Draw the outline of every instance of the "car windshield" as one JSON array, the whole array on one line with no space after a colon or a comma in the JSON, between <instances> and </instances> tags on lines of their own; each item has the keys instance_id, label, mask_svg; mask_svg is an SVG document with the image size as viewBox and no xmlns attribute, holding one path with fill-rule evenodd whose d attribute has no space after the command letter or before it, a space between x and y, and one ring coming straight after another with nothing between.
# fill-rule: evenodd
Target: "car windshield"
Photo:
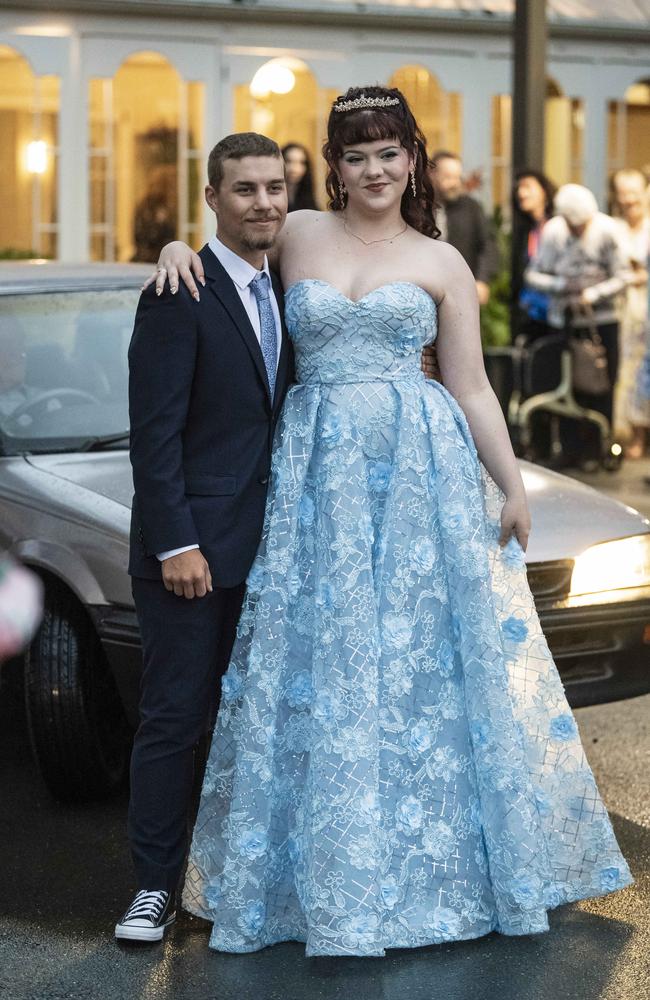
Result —
<instances>
[{"instance_id":1,"label":"car windshield","mask_svg":"<svg viewBox=\"0 0 650 1000\"><path fill-rule=\"evenodd\" d=\"M124 289L0 295L0 431L2 450L5 455L85 449L95 447L128 448L128 374L127 353L139 291Z\"/></svg>"}]
</instances>

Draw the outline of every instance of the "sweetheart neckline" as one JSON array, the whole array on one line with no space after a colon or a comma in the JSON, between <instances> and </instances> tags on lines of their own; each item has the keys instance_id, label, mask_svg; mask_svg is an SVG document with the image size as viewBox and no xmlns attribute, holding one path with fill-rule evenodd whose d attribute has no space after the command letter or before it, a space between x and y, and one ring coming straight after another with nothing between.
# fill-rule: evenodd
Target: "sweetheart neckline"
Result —
<instances>
[{"instance_id":1,"label":"sweetheart neckline","mask_svg":"<svg viewBox=\"0 0 650 1000\"><path fill-rule=\"evenodd\" d=\"M424 294L434 307L438 306L430 294L421 286L413 282L405 280L399 280L385 283L371 290L359 299L352 299L331 283L323 279L313 278L305 278L299 279L289 286L284 293L286 298L292 290L301 284L311 282L323 285L329 288L333 291L341 298L353 305L358 305L377 292L383 289L402 285L411 287L416 289Z\"/></svg>"}]
</instances>

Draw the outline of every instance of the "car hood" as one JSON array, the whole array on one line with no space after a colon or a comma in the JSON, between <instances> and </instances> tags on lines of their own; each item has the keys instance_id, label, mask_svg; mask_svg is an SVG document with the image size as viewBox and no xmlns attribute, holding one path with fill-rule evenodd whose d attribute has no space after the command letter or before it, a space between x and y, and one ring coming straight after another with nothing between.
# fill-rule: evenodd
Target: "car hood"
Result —
<instances>
[{"instance_id":1,"label":"car hood","mask_svg":"<svg viewBox=\"0 0 650 1000\"><path fill-rule=\"evenodd\" d=\"M33 467L107 498L128 508L131 507L133 492L132 474L127 450L101 453L29 456L29 462Z\"/></svg>"},{"instance_id":2,"label":"car hood","mask_svg":"<svg viewBox=\"0 0 650 1000\"><path fill-rule=\"evenodd\" d=\"M527 558L528 563L571 558L576 556L592 545L605 541L650 531L650 522L635 510L576 480L527 462L519 462L528 498L532 522Z\"/></svg>"},{"instance_id":3,"label":"car hood","mask_svg":"<svg viewBox=\"0 0 650 1000\"><path fill-rule=\"evenodd\" d=\"M533 525L527 555L528 563L573 558L591 545L608 540L650 531L650 522L636 511L573 479L529 463L520 462L528 497ZM130 508L133 492L131 468L127 451L66 455L32 456L28 460L34 467Z\"/></svg>"}]
</instances>

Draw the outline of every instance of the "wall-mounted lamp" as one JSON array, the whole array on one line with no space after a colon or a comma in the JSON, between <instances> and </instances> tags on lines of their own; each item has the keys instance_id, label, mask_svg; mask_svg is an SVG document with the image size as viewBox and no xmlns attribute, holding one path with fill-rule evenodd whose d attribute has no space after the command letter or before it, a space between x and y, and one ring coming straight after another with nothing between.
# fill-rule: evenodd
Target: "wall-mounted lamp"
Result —
<instances>
[{"instance_id":1,"label":"wall-mounted lamp","mask_svg":"<svg viewBox=\"0 0 650 1000\"><path fill-rule=\"evenodd\" d=\"M296 77L291 67L281 59L275 59L266 63L257 70L250 84L250 94L256 99L266 99L271 94L286 94L292 91L296 83Z\"/></svg>"},{"instance_id":2,"label":"wall-mounted lamp","mask_svg":"<svg viewBox=\"0 0 650 1000\"><path fill-rule=\"evenodd\" d=\"M27 171L31 174L42 174L46 171L47 165L47 146L45 141L40 140L28 143L26 150L26 161Z\"/></svg>"}]
</instances>

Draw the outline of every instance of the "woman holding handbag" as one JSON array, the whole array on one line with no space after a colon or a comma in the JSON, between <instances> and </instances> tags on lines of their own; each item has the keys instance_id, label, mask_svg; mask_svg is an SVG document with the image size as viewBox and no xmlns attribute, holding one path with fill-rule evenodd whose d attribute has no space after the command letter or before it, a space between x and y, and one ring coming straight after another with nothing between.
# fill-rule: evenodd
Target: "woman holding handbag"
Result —
<instances>
[{"instance_id":1,"label":"woman holding handbag","mask_svg":"<svg viewBox=\"0 0 650 1000\"><path fill-rule=\"evenodd\" d=\"M626 283L626 263L614 221L599 211L594 195L582 185L568 184L559 189L554 202L556 214L544 227L537 254L525 272L526 285L548 294L547 324L551 327L583 340L587 338L605 353L608 381L605 392L602 383L592 385L588 391L585 382L575 388L578 404L600 411L611 424L613 415L613 396L618 370L619 300ZM562 433L566 464L578 464L590 472L599 456L599 440L593 424L578 427L573 425L564 427Z\"/></svg>"}]
</instances>

